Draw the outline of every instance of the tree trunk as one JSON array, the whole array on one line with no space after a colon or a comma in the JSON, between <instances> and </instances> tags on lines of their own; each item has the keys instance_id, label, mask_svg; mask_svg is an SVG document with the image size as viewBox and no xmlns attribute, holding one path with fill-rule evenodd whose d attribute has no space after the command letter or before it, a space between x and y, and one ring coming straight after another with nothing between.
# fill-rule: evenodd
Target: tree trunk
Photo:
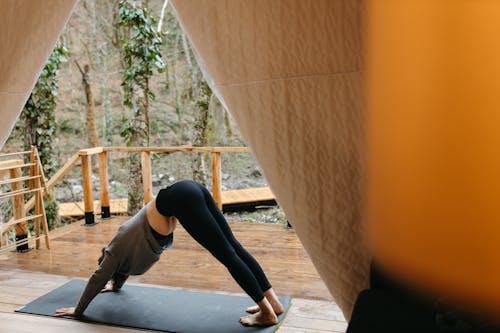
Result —
<instances>
[{"instance_id":1,"label":"tree trunk","mask_svg":"<svg viewBox=\"0 0 500 333\"><path fill-rule=\"evenodd\" d=\"M196 104L198 110L198 114L194 128L194 135L193 146L199 147L208 146L212 133L211 118L212 118L210 106L211 98L213 94L205 81L201 81L199 89L200 96ZM199 154L194 154L192 160L193 180L197 181L203 184L207 184L207 174L205 166L204 157L205 154L201 153Z\"/></svg>"},{"instance_id":2,"label":"tree trunk","mask_svg":"<svg viewBox=\"0 0 500 333\"><path fill-rule=\"evenodd\" d=\"M26 151L31 150L31 146L36 145L36 132L37 124L36 119L38 118L33 118L25 115L24 120L24 150Z\"/></svg>"},{"instance_id":3,"label":"tree trunk","mask_svg":"<svg viewBox=\"0 0 500 333\"><path fill-rule=\"evenodd\" d=\"M134 215L142 208L143 204L142 178L140 153L131 153L128 158L129 164L129 171L128 194L128 200L127 213L130 217Z\"/></svg>"},{"instance_id":4,"label":"tree trunk","mask_svg":"<svg viewBox=\"0 0 500 333\"><path fill-rule=\"evenodd\" d=\"M133 94L133 103L134 115L132 127L132 135L130 144L133 146L149 146L149 111L148 94L149 88L147 85L143 89L136 87ZM129 158L129 173L128 202L127 213L131 216L137 213L142 208L143 204L142 176L141 167L141 160L139 154L131 154Z\"/></svg>"},{"instance_id":5,"label":"tree trunk","mask_svg":"<svg viewBox=\"0 0 500 333\"><path fill-rule=\"evenodd\" d=\"M83 71L80 69L82 76L82 83L84 87L86 98L86 117L88 136L88 140L91 147L95 147L99 146L99 141L98 134L95 121L95 107L92 89L89 73L90 73L90 67L87 63L84 67Z\"/></svg>"},{"instance_id":6,"label":"tree trunk","mask_svg":"<svg viewBox=\"0 0 500 333\"><path fill-rule=\"evenodd\" d=\"M224 117L224 122L226 133L225 132L227 140L231 140L233 136L233 133L230 118L229 112L224 108L223 107Z\"/></svg>"}]
</instances>

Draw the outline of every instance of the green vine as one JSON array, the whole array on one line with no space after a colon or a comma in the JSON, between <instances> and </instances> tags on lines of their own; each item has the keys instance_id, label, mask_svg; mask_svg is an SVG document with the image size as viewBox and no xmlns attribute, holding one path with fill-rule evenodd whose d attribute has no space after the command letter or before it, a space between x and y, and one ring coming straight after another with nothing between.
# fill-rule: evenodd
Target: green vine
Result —
<instances>
[{"instance_id":1,"label":"green vine","mask_svg":"<svg viewBox=\"0 0 500 333\"><path fill-rule=\"evenodd\" d=\"M21 114L22 129L24 134L24 142L25 150L30 150L32 145L36 146L39 152L40 159L44 172L46 178L50 178L57 170L57 163L54 152L57 126L55 116L55 111L57 103L58 77L58 71L61 64L67 61L68 51L63 45L58 44L54 49L40 75L39 78L28 99ZM45 205L48 222L51 229L57 221L57 204L55 201L53 193L49 193L46 197Z\"/></svg>"},{"instance_id":2,"label":"green vine","mask_svg":"<svg viewBox=\"0 0 500 333\"><path fill-rule=\"evenodd\" d=\"M124 29L123 37L120 41L122 51L123 71L123 78L122 85L124 93L123 100L124 105L132 109L134 115L133 119L127 122L121 133L122 137L125 138L127 145L138 144L139 138L145 138L147 143L149 143L149 101L155 100L155 95L149 88L149 80L153 76L155 68L160 73L165 70L165 65L161 57L160 47L162 42L162 33L155 30L156 23L156 19L148 13L148 9L139 5L122 0L119 4L119 20L118 25Z\"/></svg>"},{"instance_id":3,"label":"green vine","mask_svg":"<svg viewBox=\"0 0 500 333\"><path fill-rule=\"evenodd\" d=\"M122 85L124 93L123 100L124 105L130 108L134 116L126 122L121 134L128 146L149 146L150 136L149 102L155 99L155 94L149 89L149 81L156 69L160 73L165 70L165 65L161 58L160 46L162 42L162 33L155 30L156 22L155 18L150 15L146 7L122 0L119 4L119 17L118 26L122 28L120 43L121 47L123 67L123 78ZM142 206L142 177L140 160L138 154L131 154L129 158L128 207L127 213L133 216Z\"/></svg>"}]
</instances>

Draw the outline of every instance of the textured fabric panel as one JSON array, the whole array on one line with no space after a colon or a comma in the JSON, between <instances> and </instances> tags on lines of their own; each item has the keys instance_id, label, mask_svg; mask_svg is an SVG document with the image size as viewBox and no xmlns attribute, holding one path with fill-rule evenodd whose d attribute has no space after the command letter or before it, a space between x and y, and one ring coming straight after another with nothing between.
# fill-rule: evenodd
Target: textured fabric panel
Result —
<instances>
[{"instance_id":1,"label":"textured fabric panel","mask_svg":"<svg viewBox=\"0 0 500 333\"><path fill-rule=\"evenodd\" d=\"M236 120L246 141L262 167L272 189L316 267L335 299L348 319L358 292L367 286L369 256L363 245L361 231L361 188L362 184L361 155L362 125L361 21L361 1L299 0L257 1L223 0L209 1L173 0L172 4L216 88Z\"/></svg>"},{"instance_id":2,"label":"textured fabric panel","mask_svg":"<svg viewBox=\"0 0 500 333\"><path fill-rule=\"evenodd\" d=\"M20 0L1 0L0 5L0 74L0 118L3 122L0 126L0 150L8 137L13 126L33 87L63 28L69 17L76 0L46 0L42 1Z\"/></svg>"}]
</instances>

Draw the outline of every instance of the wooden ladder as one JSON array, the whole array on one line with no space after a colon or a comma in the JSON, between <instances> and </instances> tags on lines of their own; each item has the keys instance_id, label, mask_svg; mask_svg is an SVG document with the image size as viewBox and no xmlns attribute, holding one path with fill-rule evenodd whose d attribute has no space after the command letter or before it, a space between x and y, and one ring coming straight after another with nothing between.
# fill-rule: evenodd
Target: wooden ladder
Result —
<instances>
[{"instance_id":1,"label":"wooden ladder","mask_svg":"<svg viewBox=\"0 0 500 333\"><path fill-rule=\"evenodd\" d=\"M17 153L0 154L0 158L12 158L17 156L20 159L11 159L0 161L0 185L10 185L10 190L4 192L0 187L0 201L12 197L13 213L13 219L5 223L1 223L0 252L7 251L15 247L19 253L29 250L29 242L34 239L37 250L40 246L40 239L44 238L47 249L50 249L49 233L43 198L44 192L47 192L45 180L38 153L37 148L33 146L31 150ZM30 215L26 215L25 204L25 196L32 193L34 196L34 213ZM4 244L4 235L14 226L16 233L16 240L10 244ZM35 236L29 237L28 222L33 220ZM29 163L25 163L25 155L29 155ZM43 229L43 235L40 235L40 223ZM4 179L7 174L11 177L5 180ZM24 176L22 170L26 172Z\"/></svg>"}]
</instances>

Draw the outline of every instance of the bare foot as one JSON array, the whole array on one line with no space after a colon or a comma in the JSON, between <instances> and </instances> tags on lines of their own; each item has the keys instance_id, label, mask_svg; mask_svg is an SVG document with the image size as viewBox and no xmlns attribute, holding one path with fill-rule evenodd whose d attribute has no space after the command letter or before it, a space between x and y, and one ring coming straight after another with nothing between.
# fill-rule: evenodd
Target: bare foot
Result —
<instances>
[{"instance_id":1,"label":"bare foot","mask_svg":"<svg viewBox=\"0 0 500 333\"><path fill-rule=\"evenodd\" d=\"M283 306L279 300L273 289L273 288L270 289L264 292L265 298L268 301L276 315L279 315L284 312L284 310ZM260 307L258 306L254 306L246 309L246 312L253 314L257 313L260 309Z\"/></svg>"},{"instance_id":2,"label":"bare foot","mask_svg":"<svg viewBox=\"0 0 500 333\"><path fill-rule=\"evenodd\" d=\"M271 301L270 302L271 305L276 315L279 315L283 313L284 311L284 309L280 301L278 300L277 302ZM248 313L254 314L260 311L260 309L258 305L254 305L256 306L248 307L246 310L247 314Z\"/></svg>"},{"instance_id":3,"label":"bare foot","mask_svg":"<svg viewBox=\"0 0 500 333\"><path fill-rule=\"evenodd\" d=\"M240 323L245 326L269 326L274 325L278 323L278 319L276 315L273 313L264 314L262 311L258 311L257 313L243 317L240 318Z\"/></svg>"},{"instance_id":4,"label":"bare foot","mask_svg":"<svg viewBox=\"0 0 500 333\"><path fill-rule=\"evenodd\" d=\"M254 305L256 306L248 307L246 310L247 313L253 314L257 313L260 309L258 305Z\"/></svg>"}]
</instances>

